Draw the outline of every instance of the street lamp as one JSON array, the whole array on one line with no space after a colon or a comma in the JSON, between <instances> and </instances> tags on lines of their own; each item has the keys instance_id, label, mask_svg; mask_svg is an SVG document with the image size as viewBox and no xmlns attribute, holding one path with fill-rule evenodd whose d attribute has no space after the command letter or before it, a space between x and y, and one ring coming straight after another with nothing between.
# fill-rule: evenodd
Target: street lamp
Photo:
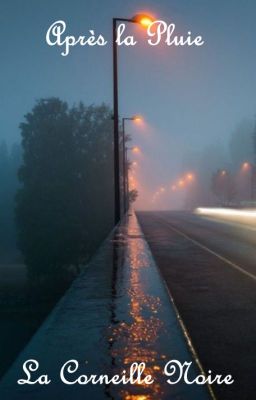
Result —
<instances>
[{"instance_id":1,"label":"street lamp","mask_svg":"<svg viewBox=\"0 0 256 400\"><path fill-rule=\"evenodd\" d=\"M149 16L144 14L138 14L130 19L124 18L113 18L112 22L113 44L113 104L114 136L114 179L115 201L115 225L119 222L121 214L120 209L120 179L119 156L119 124L118 101L118 75L117 52L117 26L118 22L126 22L137 23L144 27L148 27L152 23L153 19Z\"/></svg>"},{"instance_id":2,"label":"street lamp","mask_svg":"<svg viewBox=\"0 0 256 400\"><path fill-rule=\"evenodd\" d=\"M130 121L139 122L143 119L139 116L135 115L136 116L128 117L123 117L122 120L122 133L123 161L123 195L124 211L125 213L128 209L128 201L129 203L128 194L129 196L128 187L128 176L127 157L127 153L125 147L125 121Z\"/></svg>"},{"instance_id":3,"label":"street lamp","mask_svg":"<svg viewBox=\"0 0 256 400\"><path fill-rule=\"evenodd\" d=\"M193 173L189 173L186 175L186 179L190 182L192 182L193 181L195 177Z\"/></svg>"},{"instance_id":4,"label":"street lamp","mask_svg":"<svg viewBox=\"0 0 256 400\"><path fill-rule=\"evenodd\" d=\"M125 148L126 152L129 150L130 150L134 153L138 154L142 151L141 150L138 146L133 146L131 147L127 147Z\"/></svg>"},{"instance_id":5,"label":"street lamp","mask_svg":"<svg viewBox=\"0 0 256 400\"><path fill-rule=\"evenodd\" d=\"M245 171L247 171L251 168L251 164L248 162L244 162L242 165L242 169Z\"/></svg>"},{"instance_id":6,"label":"street lamp","mask_svg":"<svg viewBox=\"0 0 256 400\"><path fill-rule=\"evenodd\" d=\"M135 153L140 153L140 148L138 146L134 146L132 147L125 147L125 160L128 160L127 154L128 150L130 150ZM126 205L128 205L129 201L129 182L128 171L128 167L127 169L126 186L127 199L128 197Z\"/></svg>"},{"instance_id":7,"label":"street lamp","mask_svg":"<svg viewBox=\"0 0 256 400\"><path fill-rule=\"evenodd\" d=\"M242 170L245 171L249 171L250 169L251 175L251 201L254 201L255 183L255 173L256 169L254 164L250 162L244 162L242 165Z\"/></svg>"},{"instance_id":8,"label":"street lamp","mask_svg":"<svg viewBox=\"0 0 256 400\"><path fill-rule=\"evenodd\" d=\"M143 14L139 13L141 14L137 14L129 21L135 23L139 23L141 25L146 28L153 22L153 20L152 16L146 15L147 14Z\"/></svg>"},{"instance_id":9,"label":"street lamp","mask_svg":"<svg viewBox=\"0 0 256 400\"><path fill-rule=\"evenodd\" d=\"M138 154L140 153L140 148L137 146L135 146L131 148L132 152Z\"/></svg>"}]
</instances>

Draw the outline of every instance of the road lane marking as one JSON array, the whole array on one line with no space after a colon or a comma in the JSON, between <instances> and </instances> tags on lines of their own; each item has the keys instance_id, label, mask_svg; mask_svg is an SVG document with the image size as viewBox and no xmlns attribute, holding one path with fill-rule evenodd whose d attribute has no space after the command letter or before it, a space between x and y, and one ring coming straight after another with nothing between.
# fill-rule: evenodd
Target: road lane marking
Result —
<instances>
[{"instance_id":1,"label":"road lane marking","mask_svg":"<svg viewBox=\"0 0 256 400\"><path fill-rule=\"evenodd\" d=\"M202 375L207 376L205 371L201 363L198 355L193 344L191 337L181 316L179 312L173 297L165 280L162 275L162 274L159 269L160 273L166 290L168 294L172 305L176 314L178 321L182 330L189 349L192 354L192 355L197 366ZM212 400L217 400L217 398L210 384L206 383L207 387Z\"/></svg>"},{"instance_id":2,"label":"road lane marking","mask_svg":"<svg viewBox=\"0 0 256 400\"><path fill-rule=\"evenodd\" d=\"M231 267L237 270L243 274L247 276L253 280L256 281L256 276L247 271L235 263L229 260L225 257L217 253L206 246L202 244L188 235L176 228L171 224L167 222L161 218L157 217L163 224L167 226L174 231L193 243L207 252L213 255L230 266Z\"/></svg>"}]
</instances>

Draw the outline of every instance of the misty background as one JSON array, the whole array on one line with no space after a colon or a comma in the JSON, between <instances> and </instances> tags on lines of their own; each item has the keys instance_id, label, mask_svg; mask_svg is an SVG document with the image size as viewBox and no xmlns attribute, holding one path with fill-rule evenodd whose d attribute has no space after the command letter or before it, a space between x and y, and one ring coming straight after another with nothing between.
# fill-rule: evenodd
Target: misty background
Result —
<instances>
[{"instance_id":1,"label":"misty background","mask_svg":"<svg viewBox=\"0 0 256 400\"><path fill-rule=\"evenodd\" d=\"M206 44L201 47L169 47L162 45L153 48L145 42L145 32L137 25L127 24L127 33L134 34L139 42L134 48L119 47L119 74L120 116L142 115L146 122L143 133L132 125L127 126L127 131L132 134L134 142L142 148L143 156L138 173L141 194L137 203L138 208L151 207L149 196L161 185L175 180L189 164L188 158L203 157L214 147L219 164L232 162L230 150L231 136L244 119L251 121L254 117L256 108L255 95L255 63L256 59L255 36L255 2L248 0L242 4L238 1L192 1L147 1L123 3L111 0L106 3L98 1L47 1L43 3L26 0L22 2L16 1L2 2L0 7L1 37L1 140L5 140L8 146L20 142L19 124L28 110L32 108L36 99L56 96L72 105L81 100L86 104L99 104L104 102L112 106L112 79L111 20L113 16L130 17L142 9L169 23L175 22L178 32L185 33L189 30L195 35L202 35ZM75 47L67 58L60 55L60 48L48 46L45 41L46 31L53 22L62 18L67 24L67 33L75 35L83 34L87 37L89 29L94 29L96 34L103 34L109 43L106 47ZM203 168L212 168L207 161ZM173 198L174 206L178 206Z\"/></svg>"},{"instance_id":2,"label":"misty background","mask_svg":"<svg viewBox=\"0 0 256 400\"><path fill-rule=\"evenodd\" d=\"M0 303L4 316L1 323L3 353L6 348L6 341L12 339L8 332L19 322L21 333L12 350L14 355L45 317L64 288L59 288L52 300L36 293L42 305L39 312L30 288L23 297L27 269L39 268L39 256L47 254L38 247L41 231L25 235L31 216L51 216L44 202L38 202L32 212L29 206L24 212L24 204L33 205L33 195L40 186L31 186L31 181L36 182L36 173L33 169L33 132L26 114L31 113L40 120L49 104L58 104L63 113L56 131L59 136L65 120L71 124L73 131L64 130L68 134L75 131L77 141L72 144L72 151L65 153L68 161L54 178L56 182L65 182L68 164L79 148L91 163L85 171L90 170L90 180L86 180L86 193L77 196L73 210L81 209L81 215L68 213L68 207L62 209L63 214L74 216L73 223L86 214L80 227L84 246L77 247L68 262L60 259L63 254L53 255L57 248L70 241L68 236L55 246L47 256L55 266L70 263L79 266L87 261L112 227L113 211L110 205L113 193L111 149L112 137L111 117L112 107L112 17L130 18L142 10L168 23L175 23L178 35L191 31L193 36L201 35L206 43L201 47L169 47L163 44L153 48L146 43L146 31L135 24L128 24L125 32L134 36L139 43L134 47L119 46L119 118L140 115L143 120L138 124L131 122L126 123L126 132L132 139L128 146L138 146L140 150L138 154L129 153L129 159L137 164L130 169L131 187L138 189L139 196L135 204L136 209L178 209L235 202L239 204L250 199L250 174L241 174L241 166L245 161L254 163L253 136L256 108L256 83L254 78L256 65L255 26L256 3L252 0L240 1L181 0L171 1L130 1L125 3L118 1L47 0L43 2L28 0L9 0L0 3L1 94L0 105L0 252L2 296ZM58 20L64 20L67 25L66 34L88 36L91 28L97 35L102 34L109 43L104 47L75 46L67 57L61 56L61 48L48 46L44 38L51 24ZM65 164L59 143L54 142L56 158L48 151L49 137L38 141L35 166L47 164L38 164L43 148L51 161ZM193 182L184 190L171 190L188 172L193 175ZM26 241L17 248L17 195L22 192L23 184L27 190L18 197L19 235ZM7 293L14 293L20 304L6 302ZM23 163L28 174L18 181L17 173ZM44 183L50 200L54 189L48 185L46 170ZM222 171L227 172L223 188L218 179ZM23 143L24 124L28 124L30 132ZM58 113L54 105L49 113L53 121ZM79 183L72 178L66 192L74 185L78 188ZM79 114L79 102L82 102L85 111ZM41 269L48 263L40 257ZM93 162L98 174L93 179ZM39 209L46 209L46 214L40 214ZM38 254L31 262L31 254ZM63 232L69 232L66 224ZM29 249L29 237L33 246ZM102 107L106 107L102 118ZM8 352L8 363L12 359ZM108 180L102 172L108 173ZM46 240L45 249L50 244ZM20 315L23 311L21 326Z\"/></svg>"}]
</instances>

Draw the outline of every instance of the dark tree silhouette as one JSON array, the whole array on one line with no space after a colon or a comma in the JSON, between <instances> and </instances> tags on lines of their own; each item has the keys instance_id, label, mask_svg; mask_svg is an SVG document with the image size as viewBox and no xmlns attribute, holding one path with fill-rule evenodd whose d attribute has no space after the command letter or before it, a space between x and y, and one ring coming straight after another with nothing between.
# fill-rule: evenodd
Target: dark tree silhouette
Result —
<instances>
[{"instance_id":1,"label":"dark tree silhouette","mask_svg":"<svg viewBox=\"0 0 256 400\"><path fill-rule=\"evenodd\" d=\"M15 143L10 150L4 141L0 144L0 255L2 261L7 262L13 261L17 258L16 239L14 217L14 197L18 187L17 172L21 159L21 147Z\"/></svg>"},{"instance_id":2,"label":"dark tree silhouette","mask_svg":"<svg viewBox=\"0 0 256 400\"><path fill-rule=\"evenodd\" d=\"M28 268L30 277L34 279L63 276L63 271L70 271L70 267L77 268L86 261L96 247L112 227L112 211L111 207L113 187L112 171L113 167L112 156L112 125L110 109L106 105L85 107L82 103L70 109L66 103L56 98L52 98L38 101L32 111L25 116L25 121L20 125L22 137L23 154L23 163L19 171L19 178L22 185L17 194L16 216L18 231L18 242Z\"/></svg>"}]
</instances>

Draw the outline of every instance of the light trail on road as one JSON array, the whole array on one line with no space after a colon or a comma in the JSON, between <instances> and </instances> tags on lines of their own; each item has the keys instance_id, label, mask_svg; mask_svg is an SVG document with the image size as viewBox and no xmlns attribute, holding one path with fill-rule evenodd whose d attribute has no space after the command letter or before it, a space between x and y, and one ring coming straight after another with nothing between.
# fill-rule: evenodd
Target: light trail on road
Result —
<instances>
[{"instance_id":1,"label":"light trail on road","mask_svg":"<svg viewBox=\"0 0 256 400\"><path fill-rule=\"evenodd\" d=\"M195 214L202 216L210 217L221 221L229 222L233 222L253 226L256 228L256 210L254 209L240 209L222 208L218 207L212 208L202 208L200 207L195 210Z\"/></svg>"}]
</instances>

